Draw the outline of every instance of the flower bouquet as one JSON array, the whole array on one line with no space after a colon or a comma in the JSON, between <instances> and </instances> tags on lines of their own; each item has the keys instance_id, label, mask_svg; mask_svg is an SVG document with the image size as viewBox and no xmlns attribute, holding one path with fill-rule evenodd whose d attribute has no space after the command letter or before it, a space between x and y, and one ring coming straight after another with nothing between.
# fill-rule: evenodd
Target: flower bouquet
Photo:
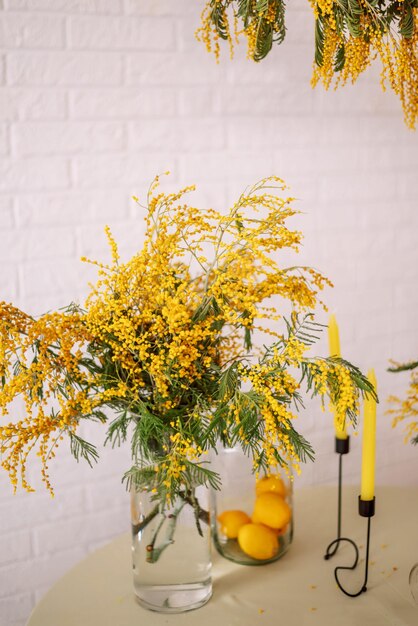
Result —
<instances>
[{"instance_id":1,"label":"flower bouquet","mask_svg":"<svg viewBox=\"0 0 418 626\"><path fill-rule=\"evenodd\" d=\"M201 210L186 204L184 198L193 186L172 194L161 192L158 176L151 184L143 210L147 229L142 249L127 262L122 262L110 229L105 228L113 257L109 264L96 262L99 276L83 308L76 305L35 318L7 303L0 304L0 405L4 417L15 397L22 396L26 409L19 419L0 426L2 464L14 485L32 491L25 471L29 454L36 450L41 460L43 481L53 493L48 466L63 438L68 440L74 457L92 464L98 459L97 448L80 434L79 426L90 419L104 424L106 443L114 445L130 440L132 459L123 479L133 494L141 494L132 504L133 535L138 545L134 558L137 591L146 606L183 611L188 602L146 599L144 589L162 582L159 578L169 571L167 558L180 534L181 516L207 546L209 515L201 496L203 487L220 488L220 479L206 455L218 446L239 446L251 460L254 473L262 476L275 467L290 466L298 472L300 463L314 456L311 446L293 424L303 404L302 389L312 395L329 396L339 421L356 423L359 395L375 391L357 368L341 358L319 358L307 354L322 328L311 313L318 301L318 292L330 282L314 269L299 266L283 267L278 260L280 251L287 248L297 253L302 233L289 229L286 221L294 215L293 198L279 195L287 188L278 177L265 178L244 193L229 211ZM205 582L205 593L190 602L188 608L204 603L210 595L210 574L202 567L190 579L194 590ZM278 307L281 299L292 306L288 319L282 318ZM176 560L168 585L175 588ZM164 568L155 573L164 558ZM259 347L252 347L255 335Z\"/></svg>"}]
</instances>

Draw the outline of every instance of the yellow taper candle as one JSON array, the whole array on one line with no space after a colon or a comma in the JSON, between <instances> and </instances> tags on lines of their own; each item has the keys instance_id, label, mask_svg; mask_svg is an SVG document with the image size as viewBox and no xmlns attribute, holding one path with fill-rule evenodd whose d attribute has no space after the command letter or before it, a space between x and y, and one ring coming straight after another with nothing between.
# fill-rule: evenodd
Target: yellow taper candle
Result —
<instances>
[{"instance_id":1,"label":"yellow taper candle","mask_svg":"<svg viewBox=\"0 0 418 626\"><path fill-rule=\"evenodd\" d=\"M365 400L364 405L363 439L362 450L362 460L361 483L361 489L360 496L362 500L373 500L375 487L375 467L376 445L376 402L371 396ZM376 392L377 388L374 370L368 371L368 379L373 385Z\"/></svg>"},{"instance_id":2,"label":"yellow taper candle","mask_svg":"<svg viewBox=\"0 0 418 626\"><path fill-rule=\"evenodd\" d=\"M335 315L331 315L329 319L328 329L329 349L330 356L341 357L340 343L339 336L339 331ZM347 439L347 434L345 425L342 428L332 406L331 409L334 414L334 425L336 437L338 439Z\"/></svg>"},{"instance_id":3,"label":"yellow taper candle","mask_svg":"<svg viewBox=\"0 0 418 626\"><path fill-rule=\"evenodd\" d=\"M331 315L329 319L328 329L329 347L330 356L341 357L340 343L339 336L339 331L335 315Z\"/></svg>"}]
</instances>

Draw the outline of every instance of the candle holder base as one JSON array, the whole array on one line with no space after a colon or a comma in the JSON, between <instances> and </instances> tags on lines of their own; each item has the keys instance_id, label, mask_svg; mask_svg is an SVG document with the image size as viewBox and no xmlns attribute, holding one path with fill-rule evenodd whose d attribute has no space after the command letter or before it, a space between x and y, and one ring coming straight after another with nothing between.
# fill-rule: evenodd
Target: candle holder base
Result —
<instances>
[{"instance_id":1,"label":"candle holder base","mask_svg":"<svg viewBox=\"0 0 418 626\"><path fill-rule=\"evenodd\" d=\"M328 546L328 550L334 543L338 543L338 545L343 541L350 543L355 548L355 560L351 566L339 566L335 568L334 575L336 582L340 590L346 595L350 597L357 597L367 591L369 558L371 519L375 513L375 498L372 500L362 500L360 495L358 500L359 506L359 515L363 517L367 517L367 539L366 546L365 569L365 576L363 584L358 592L354 593L349 592L344 588L339 579L339 572L342 570L354 570L358 564L359 554L358 548L354 541L348 538L338 538Z\"/></svg>"}]
</instances>

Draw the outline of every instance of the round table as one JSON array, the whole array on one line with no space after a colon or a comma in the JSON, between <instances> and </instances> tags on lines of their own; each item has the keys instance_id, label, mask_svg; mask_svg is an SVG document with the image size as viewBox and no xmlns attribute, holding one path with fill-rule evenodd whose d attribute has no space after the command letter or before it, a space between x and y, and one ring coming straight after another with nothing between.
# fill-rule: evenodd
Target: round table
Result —
<instances>
[{"instance_id":1,"label":"round table","mask_svg":"<svg viewBox=\"0 0 418 626\"><path fill-rule=\"evenodd\" d=\"M323 557L326 546L336 536L336 489L328 486L295 490L295 535L293 544L286 555L275 563L258 567L240 566L222 558L213 551L213 596L207 604L197 610L175 615L160 614L145 610L136 602L132 587L130 536L126 533L90 555L55 584L33 611L26 626L157 626L168 624L175 626L189 624L231 626L273 625L278 626L349 626L416 626L418 622L418 608L410 594L408 578L411 567L418 561L418 488L381 487L376 494L376 515L372 518L370 559L368 591L355 598L346 597L338 588L334 578L334 568L338 565L350 565L354 557L353 548L348 544L341 545L337 554L327 562ZM359 546L361 559L356 570L343 572L341 578L348 590L357 591L363 582L367 519L358 515L358 488L344 487L342 535L352 538Z\"/></svg>"}]
</instances>

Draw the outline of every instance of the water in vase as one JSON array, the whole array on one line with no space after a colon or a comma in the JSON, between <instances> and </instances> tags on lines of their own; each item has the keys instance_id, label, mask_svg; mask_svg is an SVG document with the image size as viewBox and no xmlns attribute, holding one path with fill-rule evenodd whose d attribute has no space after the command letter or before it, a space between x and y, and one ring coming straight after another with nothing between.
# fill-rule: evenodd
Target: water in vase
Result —
<instances>
[{"instance_id":1,"label":"water in vase","mask_svg":"<svg viewBox=\"0 0 418 626\"><path fill-rule=\"evenodd\" d=\"M198 510L187 499L179 499L170 507L152 499L149 492L132 493L132 544L134 589L139 602L147 608L162 612L179 612L192 609L202 605L210 598L212 588L211 579L210 532L209 516L205 505L207 501L205 489L196 495L199 506Z\"/></svg>"}]
</instances>

